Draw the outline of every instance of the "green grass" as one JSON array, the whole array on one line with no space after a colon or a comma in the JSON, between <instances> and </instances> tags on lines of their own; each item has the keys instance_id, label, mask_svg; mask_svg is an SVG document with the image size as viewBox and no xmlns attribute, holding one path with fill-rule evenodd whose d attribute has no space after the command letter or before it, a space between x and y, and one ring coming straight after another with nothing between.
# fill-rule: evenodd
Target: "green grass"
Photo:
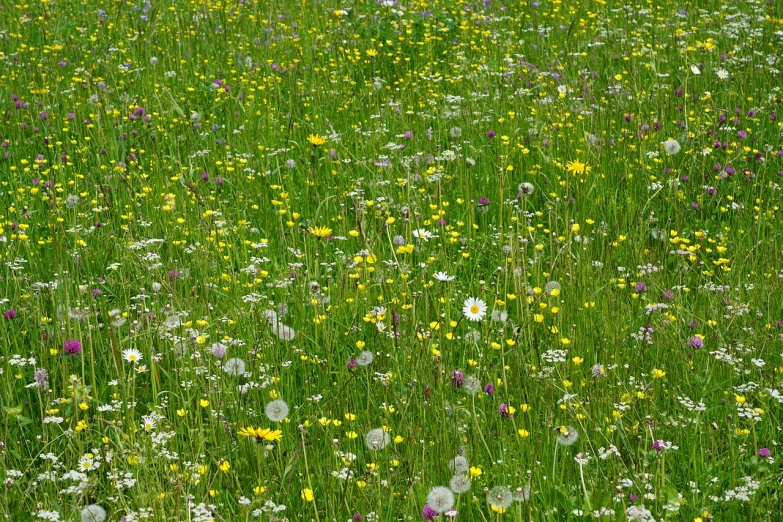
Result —
<instances>
[{"instance_id":1,"label":"green grass","mask_svg":"<svg viewBox=\"0 0 783 522\"><path fill-rule=\"evenodd\" d=\"M0 143L0 388L0 470L5 481L0 511L8 520L103 521L86 507L112 521L420 520L432 488L449 485L455 455L467 458L470 490L454 496L458 520L702 520L777 520L781 509L780 433L783 398L783 269L781 67L783 9L778 2L516 2L508 1L290 2L51 2L4 4L0 14ZM499 510L486 495L500 485L529 498ZM286 420L267 419L265 406L278 397L289 405ZM487 304L486 315L474 323L462 309L470 297ZM267 441L241 435L246 427L273 430ZM379 427L375 435L383 448L369 448L365 437Z\"/></svg>"}]
</instances>

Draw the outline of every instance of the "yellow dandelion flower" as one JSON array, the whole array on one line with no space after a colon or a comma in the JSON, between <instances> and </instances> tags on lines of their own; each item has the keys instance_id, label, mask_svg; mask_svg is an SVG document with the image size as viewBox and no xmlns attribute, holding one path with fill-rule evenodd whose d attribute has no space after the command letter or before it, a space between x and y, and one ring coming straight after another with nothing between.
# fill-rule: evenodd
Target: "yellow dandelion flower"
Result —
<instances>
[{"instance_id":1,"label":"yellow dandelion flower","mask_svg":"<svg viewBox=\"0 0 783 522\"><path fill-rule=\"evenodd\" d=\"M333 232L331 228L324 226L316 226L318 227L308 229L310 232L320 239L330 236Z\"/></svg>"},{"instance_id":2,"label":"yellow dandelion flower","mask_svg":"<svg viewBox=\"0 0 783 522\"><path fill-rule=\"evenodd\" d=\"M311 144L315 147L325 144L327 140L323 137L319 135L315 134L311 134L307 139L310 144Z\"/></svg>"},{"instance_id":3,"label":"yellow dandelion flower","mask_svg":"<svg viewBox=\"0 0 783 522\"><path fill-rule=\"evenodd\" d=\"M577 159L566 163L566 170L573 173L580 174L587 174L591 171L591 167Z\"/></svg>"}]
</instances>

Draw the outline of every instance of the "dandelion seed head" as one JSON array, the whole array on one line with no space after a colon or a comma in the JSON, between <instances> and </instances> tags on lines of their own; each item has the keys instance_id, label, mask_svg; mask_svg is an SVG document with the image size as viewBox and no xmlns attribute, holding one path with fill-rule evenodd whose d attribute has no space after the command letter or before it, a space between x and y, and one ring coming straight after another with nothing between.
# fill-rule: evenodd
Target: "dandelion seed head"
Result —
<instances>
[{"instance_id":1,"label":"dandelion seed head","mask_svg":"<svg viewBox=\"0 0 783 522\"><path fill-rule=\"evenodd\" d=\"M387 432L380 428L376 428L368 432L365 438L366 446L372 451L378 451L383 449L390 443L391 439L390 435Z\"/></svg>"},{"instance_id":2,"label":"dandelion seed head","mask_svg":"<svg viewBox=\"0 0 783 522\"><path fill-rule=\"evenodd\" d=\"M281 399L276 399L267 404L265 408L265 414L268 419L273 422L280 422L286 419L289 413L289 408L286 402Z\"/></svg>"},{"instance_id":3,"label":"dandelion seed head","mask_svg":"<svg viewBox=\"0 0 783 522\"><path fill-rule=\"evenodd\" d=\"M427 503L435 512L442 513L451 509L454 505L455 500L453 492L448 487L438 486L430 490L427 496Z\"/></svg>"}]
</instances>

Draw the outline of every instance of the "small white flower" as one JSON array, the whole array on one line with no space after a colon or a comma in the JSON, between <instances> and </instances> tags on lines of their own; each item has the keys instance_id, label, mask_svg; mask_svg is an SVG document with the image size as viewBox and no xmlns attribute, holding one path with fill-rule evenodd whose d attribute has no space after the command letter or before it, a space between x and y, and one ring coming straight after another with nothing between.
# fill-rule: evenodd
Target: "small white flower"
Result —
<instances>
[{"instance_id":1,"label":"small white flower","mask_svg":"<svg viewBox=\"0 0 783 522\"><path fill-rule=\"evenodd\" d=\"M691 72L695 75L700 75L701 73L701 71L698 66L694 64L695 65L691 65Z\"/></svg>"}]
</instances>

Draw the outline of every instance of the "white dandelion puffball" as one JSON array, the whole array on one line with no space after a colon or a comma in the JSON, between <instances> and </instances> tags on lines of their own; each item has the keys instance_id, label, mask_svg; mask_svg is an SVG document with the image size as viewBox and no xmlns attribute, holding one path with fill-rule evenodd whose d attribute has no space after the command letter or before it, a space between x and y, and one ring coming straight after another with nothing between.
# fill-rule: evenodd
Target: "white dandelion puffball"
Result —
<instances>
[{"instance_id":1,"label":"white dandelion puffball","mask_svg":"<svg viewBox=\"0 0 783 522\"><path fill-rule=\"evenodd\" d=\"M365 439L366 444L368 448L373 451L377 451L383 449L390 443L391 439L390 435L381 428L377 428L368 432Z\"/></svg>"},{"instance_id":2,"label":"white dandelion puffball","mask_svg":"<svg viewBox=\"0 0 783 522\"><path fill-rule=\"evenodd\" d=\"M574 428L570 426L562 426L558 428L558 433L557 440L558 444L565 446L569 446L574 444L577 440L579 435L578 431Z\"/></svg>"},{"instance_id":3,"label":"white dandelion puffball","mask_svg":"<svg viewBox=\"0 0 783 522\"><path fill-rule=\"evenodd\" d=\"M555 290L560 291L561 289L561 285L556 281L548 281L545 285L544 289L547 294L551 295Z\"/></svg>"},{"instance_id":4,"label":"white dandelion puffball","mask_svg":"<svg viewBox=\"0 0 783 522\"><path fill-rule=\"evenodd\" d=\"M284 341L290 341L294 339L296 333L294 329L279 322L276 333L279 338Z\"/></svg>"},{"instance_id":5,"label":"white dandelion puffball","mask_svg":"<svg viewBox=\"0 0 783 522\"><path fill-rule=\"evenodd\" d=\"M81 512L81 522L103 522L107 519L107 514L104 508L96 504L92 504L85 507Z\"/></svg>"},{"instance_id":6,"label":"white dandelion puffball","mask_svg":"<svg viewBox=\"0 0 783 522\"><path fill-rule=\"evenodd\" d=\"M532 195L535 189L534 185L528 182L522 182L518 187L518 193L522 195Z\"/></svg>"},{"instance_id":7,"label":"white dandelion puffball","mask_svg":"<svg viewBox=\"0 0 783 522\"><path fill-rule=\"evenodd\" d=\"M471 375L464 378L463 387L469 395L474 395L479 392L481 388L481 384L478 378L473 375Z\"/></svg>"},{"instance_id":8,"label":"white dandelion puffball","mask_svg":"<svg viewBox=\"0 0 783 522\"><path fill-rule=\"evenodd\" d=\"M356 361L359 366L369 366L373 360L373 356L372 352L368 351L363 351L357 356Z\"/></svg>"},{"instance_id":9,"label":"white dandelion puffball","mask_svg":"<svg viewBox=\"0 0 783 522\"><path fill-rule=\"evenodd\" d=\"M289 413L289 408L286 402L281 399L277 399L272 401L265 406L265 414L270 421L275 422L280 422L286 419Z\"/></svg>"},{"instance_id":10,"label":"white dandelion puffball","mask_svg":"<svg viewBox=\"0 0 783 522\"><path fill-rule=\"evenodd\" d=\"M468 461L465 457L461 456L456 456L450 461L449 466L449 470L456 474L464 473L469 470L469 465Z\"/></svg>"},{"instance_id":11,"label":"white dandelion puffball","mask_svg":"<svg viewBox=\"0 0 783 522\"><path fill-rule=\"evenodd\" d=\"M442 513L447 511L453 507L455 500L452 491L448 488L442 486L438 486L431 489L427 496L427 503L435 512Z\"/></svg>"},{"instance_id":12,"label":"white dandelion puffball","mask_svg":"<svg viewBox=\"0 0 783 522\"><path fill-rule=\"evenodd\" d=\"M471 482L468 476L464 475L454 475L450 481L449 486L452 491L457 494L461 494L467 492L470 488Z\"/></svg>"},{"instance_id":13,"label":"white dandelion puffball","mask_svg":"<svg viewBox=\"0 0 783 522\"><path fill-rule=\"evenodd\" d=\"M227 360L223 367L224 371L228 374L234 376L239 376L244 374L246 369L245 362L240 358L234 358Z\"/></svg>"},{"instance_id":14,"label":"white dandelion puffball","mask_svg":"<svg viewBox=\"0 0 783 522\"><path fill-rule=\"evenodd\" d=\"M664 149L667 154L672 155L676 155L681 149L680 143L674 139L669 139L664 142Z\"/></svg>"},{"instance_id":15,"label":"white dandelion puffball","mask_svg":"<svg viewBox=\"0 0 783 522\"><path fill-rule=\"evenodd\" d=\"M224 357L227 352L227 346L221 343L217 342L212 345L211 350L213 356L219 359Z\"/></svg>"},{"instance_id":16,"label":"white dandelion puffball","mask_svg":"<svg viewBox=\"0 0 783 522\"><path fill-rule=\"evenodd\" d=\"M495 486L488 492L487 497L489 504L497 508L504 509L508 508L513 501L513 495L510 489L505 486Z\"/></svg>"},{"instance_id":17,"label":"white dandelion puffball","mask_svg":"<svg viewBox=\"0 0 783 522\"><path fill-rule=\"evenodd\" d=\"M513 494L514 501L521 502L526 502L530 499L531 490L529 485L524 485L526 486L516 488Z\"/></svg>"},{"instance_id":18,"label":"white dandelion puffball","mask_svg":"<svg viewBox=\"0 0 783 522\"><path fill-rule=\"evenodd\" d=\"M487 313L487 304L483 300L475 298L468 298L464 303L463 308L463 312L469 321L481 321Z\"/></svg>"}]
</instances>

